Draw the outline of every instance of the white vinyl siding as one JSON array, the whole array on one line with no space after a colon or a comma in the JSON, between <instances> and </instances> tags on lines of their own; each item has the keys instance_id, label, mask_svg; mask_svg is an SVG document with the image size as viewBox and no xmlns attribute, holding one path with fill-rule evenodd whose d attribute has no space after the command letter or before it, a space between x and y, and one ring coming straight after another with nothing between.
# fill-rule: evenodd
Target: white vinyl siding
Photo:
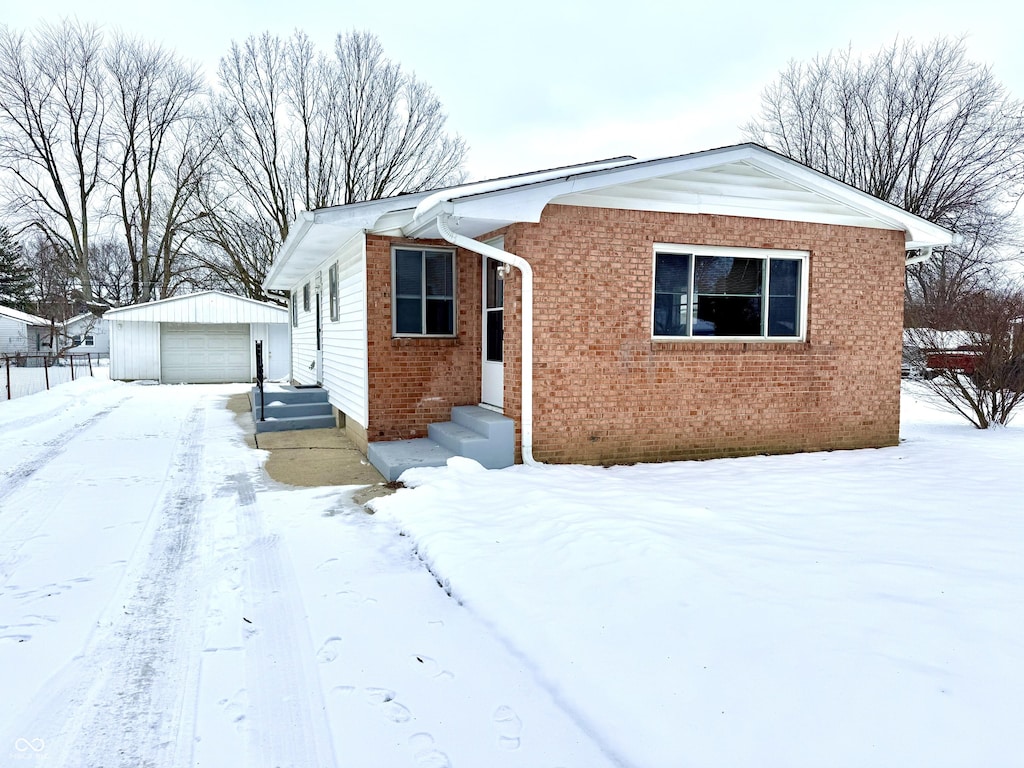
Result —
<instances>
[{"instance_id":1,"label":"white vinyl siding","mask_svg":"<svg viewBox=\"0 0 1024 768\"><path fill-rule=\"evenodd\" d=\"M298 311L297 324L292 327L291 369L292 377L296 383L310 385L317 383L315 366L316 360L316 325L314 311ZM294 292L297 297L303 292L303 286L299 285ZM312 280L312 276L307 276L306 286Z\"/></svg>"},{"instance_id":2,"label":"white vinyl siding","mask_svg":"<svg viewBox=\"0 0 1024 768\"><path fill-rule=\"evenodd\" d=\"M0 315L0 354L6 354L13 355L17 353L25 353L29 351L28 328L26 324L15 319Z\"/></svg>"},{"instance_id":3,"label":"white vinyl siding","mask_svg":"<svg viewBox=\"0 0 1024 768\"><path fill-rule=\"evenodd\" d=\"M368 423L368 366L366 308L366 266L364 238L361 234L346 243L336 255L338 271L338 322L324 325L324 386L329 392L329 400L349 418L365 428Z\"/></svg>"},{"instance_id":4,"label":"white vinyl siding","mask_svg":"<svg viewBox=\"0 0 1024 768\"><path fill-rule=\"evenodd\" d=\"M331 323L329 293L324 294L321 300L323 361L322 385L327 390L331 404L363 428L368 424L368 364L366 310L366 261L364 236L360 232L342 245L334 254L296 284L296 294L302 291L304 284L314 284L318 272L328 279L324 281L324 291L329 291L330 268L336 264L338 279L338 321ZM292 329L292 376L299 384L316 384L315 374L316 342L315 311L299 313L298 326ZM316 301L310 301L314 310Z\"/></svg>"},{"instance_id":5,"label":"white vinyl siding","mask_svg":"<svg viewBox=\"0 0 1024 768\"><path fill-rule=\"evenodd\" d=\"M160 345L159 322L132 322L111 320L110 325L110 378L116 380L160 380Z\"/></svg>"}]
</instances>

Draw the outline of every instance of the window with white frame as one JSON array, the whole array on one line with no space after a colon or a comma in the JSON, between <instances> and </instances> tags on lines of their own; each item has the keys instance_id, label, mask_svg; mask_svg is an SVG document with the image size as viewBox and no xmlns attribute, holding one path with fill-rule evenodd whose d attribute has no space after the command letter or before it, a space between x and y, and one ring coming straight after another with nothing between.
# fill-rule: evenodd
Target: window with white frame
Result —
<instances>
[{"instance_id":1,"label":"window with white frame","mask_svg":"<svg viewBox=\"0 0 1024 768\"><path fill-rule=\"evenodd\" d=\"M298 327L298 304L299 298L298 291L291 291L290 296L291 321L292 327Z\"/></svg>"},{"instance_id":2,"label":"window with white frame","mask_svg":"<svg viewBox=\"0 0 1024 768\"><path fill-rule=\"evenodd\" d=\"M393 333L400 336L452 336L455 332L455 290L454 253L450 251L401 247L395 247L392 254Z\"/></svg>"},{"instance_id":3,"label":"window with white frame","mask_svg":"<svg viewBox=\"0 0 1024 768\"><path fill-rule=\"evenodd\" d=\"M720 247L663 245L655 248L653 320L653 337L699 337L801 339L804 335L806 307L807 253L800 251Z\"/></svg>"},{"instance_id":4,"label":"window with white frame","mask_svg":"<svg viewBox=\"0 0 1024 768\"><path fill-rule=\"evenodd\" d=\"M329 269L329 298L330 320L336 323L339 319L340 314L339 303L339 283L338 266L336 262Z\"/></svg>"},{"instance_id":5,"label":"window with white frame","mask_svg":"<svg viewBox=\"0 0 1024 768\"><path fill-rule=\"evenodd\" d=\"M84 346L95 346L93 335L88 334L84 336Z\"/></svg>"},{"instance_id":6,"label":"window with white frame","mask_svg":"<svg viewBox=\"0 0 1024 768\"><path fill-rule=\"evenodd\" d=\"M303 287L303 312L309 312L311 307L311 288L310 283L306 283Z\"/></svg>"}]
</instances>

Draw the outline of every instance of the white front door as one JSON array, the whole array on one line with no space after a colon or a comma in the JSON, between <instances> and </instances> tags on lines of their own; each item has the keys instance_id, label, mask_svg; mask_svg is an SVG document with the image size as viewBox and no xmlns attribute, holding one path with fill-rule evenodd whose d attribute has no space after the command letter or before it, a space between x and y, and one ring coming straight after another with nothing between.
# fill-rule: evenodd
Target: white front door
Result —
<instances>
[{"instance_id":1,"label":"white front door","mask_svg":"<svg viewBox=\"0 0 1024 768\"><path fill-rule=\"evenodd\" d=\"M504 376L503 353L503 279L498 269L504 265L497 261L484 256L483 265L482 298L483 317L482 322L482 363L481 404L503 409Z\"/></svg>"}]
</instances>

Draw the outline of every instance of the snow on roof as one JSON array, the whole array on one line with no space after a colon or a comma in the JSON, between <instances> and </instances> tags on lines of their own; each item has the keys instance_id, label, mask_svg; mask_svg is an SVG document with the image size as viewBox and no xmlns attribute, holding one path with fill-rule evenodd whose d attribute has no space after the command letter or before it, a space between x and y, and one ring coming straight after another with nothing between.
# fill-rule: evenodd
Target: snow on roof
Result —
<instances>
[{"instance_id":1,"label":"snow on roof","mask_svg":"<svg viewBox=\"0 0 1024 768\"><path fill-rule=\"evenodd\" d=\"M0 314L28 325L39 326L46 326L50 325L50 321L44 318L17 310L9 307L0 305Z\"/></svg>"}]
</instances>

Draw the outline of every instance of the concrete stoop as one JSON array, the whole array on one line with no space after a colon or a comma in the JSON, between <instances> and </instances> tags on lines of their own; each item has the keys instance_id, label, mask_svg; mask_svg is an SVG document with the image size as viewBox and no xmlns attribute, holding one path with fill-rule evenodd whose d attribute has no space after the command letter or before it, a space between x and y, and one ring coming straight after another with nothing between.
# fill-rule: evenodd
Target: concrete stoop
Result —
<instances>
[{"instance_id":1,"label":"concrete stoop","mask_svg":"<svg viewBox=\"0 0 1024 768\"><path fill-rule=\"evenodd\" d=\"M250 398L256 433L274 432L335 427L336 423L326 390L319 387L305 387L277 384L265 384L263 400L265 404L265 410L261 409L260 391L258 387L253 387L250 393Z\"/></svg>"},{"instance_id":2,"label":"concrete stoop","mask_svg":"<svg viewBox=\"0 0 1024 768\"><path fill-rule=\"evenodd\" d=\"M456 406L451 413L451 422L428 424L428 438L369 443L367 458L388 481L395 481L408 468L442 466L454 455L474 459L487 469L498 469L510 466L514 463L514 423L511 419L479 406Z\"/></svg>"}]
</instances>

